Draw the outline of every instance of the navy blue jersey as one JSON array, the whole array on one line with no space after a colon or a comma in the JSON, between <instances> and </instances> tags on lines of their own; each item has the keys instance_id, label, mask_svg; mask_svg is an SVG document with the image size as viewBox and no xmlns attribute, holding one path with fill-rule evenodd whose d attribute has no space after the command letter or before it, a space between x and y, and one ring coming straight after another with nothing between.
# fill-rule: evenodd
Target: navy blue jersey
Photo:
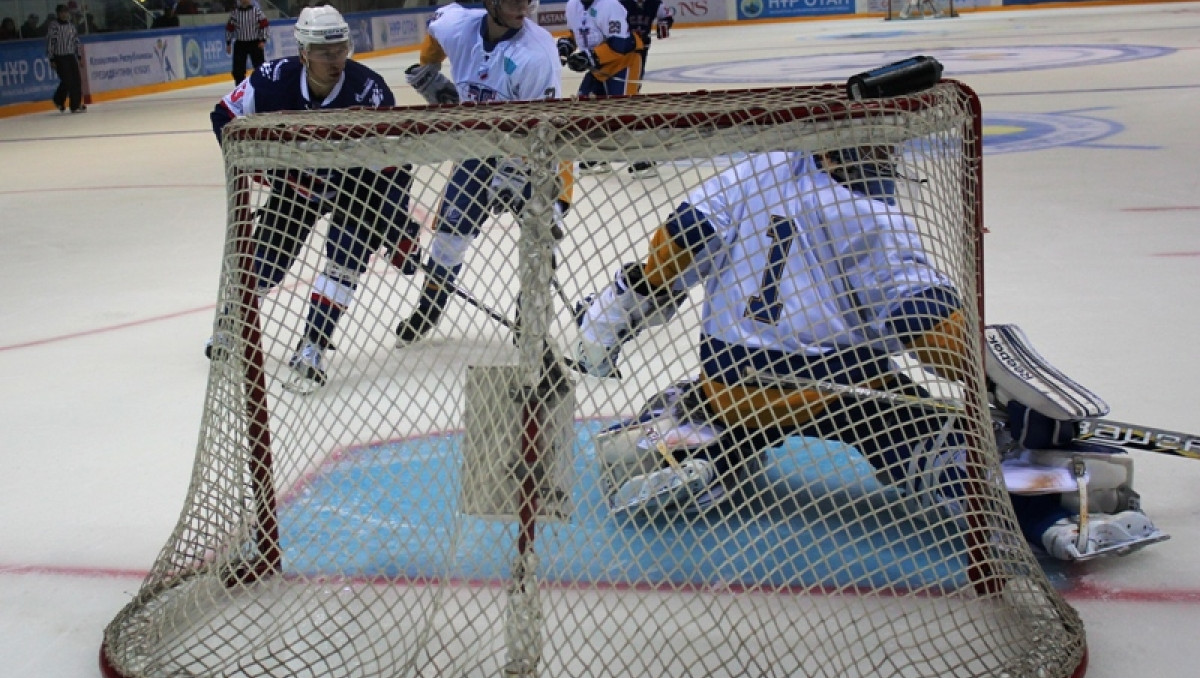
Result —
<instances>
[{"instance_id":1,"label":"navy blue jersey","mask_svg":"<svg viewBox=\"0 0 1200 678\"><path fill-rule=\"evenodd\" d=\"M223 98L215 107L210 117L219 143L221 139L223 127L234 118L257 113L362 107L382 108L395 106L394 96L381 75L352 59L347 61L341 78L330 94L322 101L311 100L304 67L298 55L265 63Z\"/></svg>"},{"instance_id":2,"label":"navy blue jersey","mask_svg":"<svg viewBox=\"0 0 1200 678\"><path fill-rule=\"evenodd\" d=\"M627 22L631 32L641 36L645 47L649 46L651 41L654 23L658 15L662 0L621 0L621 4L625 7L627 14Z\"/></svg>"}]
</instances>

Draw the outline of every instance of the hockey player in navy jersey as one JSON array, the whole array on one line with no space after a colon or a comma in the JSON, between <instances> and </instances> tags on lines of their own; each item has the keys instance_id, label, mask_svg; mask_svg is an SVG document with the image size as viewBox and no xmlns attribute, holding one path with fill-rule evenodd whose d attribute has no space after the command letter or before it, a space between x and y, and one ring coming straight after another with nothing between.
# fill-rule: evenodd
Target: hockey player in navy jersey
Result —
<instances>
[{"instance_id":1,"label":"hockey player in navy jersey","mask_svg":"<svg viewBox=\"0 0 1200 678\"><path fill-rule=\"evenodd\" d=\"M408 218L408 190L411 178L405 168L388 167L270 175L271 197L257 213L255 267L260 295L281 283L320 216L331 212L325 267L313 284L304 337L288 364L295 372L293 386L304 393L325 382L324 352L330 348L332 335L340 317L354 297L360 277L374 252L386 247L395 265L408 275L416 272L418 224ZM237 117L270 112L395 106L394 96L381 75L352 59L353 45L348 24L333 6L303 8L294 29L300 55L266 63L221 99L211 114L213 129L220 142L225 125ZM233 338L219 328L205 350L210 357L232 345Z\"/></svg>"},{"instance_id":2,"label":"hockey player in navy jersey","mask_svg":"<svg viewBox=\"0 0 1200 678\"><path fill-rule=\"evenodd\" d=\"M641 39L642 45L640 52L642 58L638 72L632 75L634 79L640 81L644 79L649 49L653 39L652 33L655 23L660 21L660 10L662 6L662 0L619 0L626 11L628 24L630 31Z\"/></svg>"},{"instance_id":3,"label":"hockey player in navy jersey","mask_svg":"<svg viewBox=\"0 0 1200 678\"><path fill-rule=\"evenodd\" d=\"M453 3L440 8L429 21L418 63L406 70L406 79L431 104L452 104L461 101L481 102L551 99L561 97L561 70L553 37L530 18L536 15L537 0L485 0L482 9L468 9ZM520 158L467 159L454 167L437 212L423 290L416 309L396 329L398 346L405 346L424 338L439 322L448 301L451 288L484 221L494 214L510 210L520 219L522 203L530 194L527 169ZM560 196L556 207L559 220L569 207L572 184L570 168L566 166L560 174ZM450 78L440 70L447 59L450 64Z\"/></svg>"},{"instance_id":4,"label":"hockey player in navy jersey","mask_svg":"<svg viewBox=\"0 0 1200 678\"><path fill-rule=\"evenodd\" d=\"M572 35L558 39L557 45L560 61L573 71L583 73L583 79L577 93L581 96L601 96L634 95L640 91L644 42L638 33L631 30L626 9L620 0L568 0L566 7L566 24ZM608 172L610 168L605 161L581 161L579 165L580 174ZM649 163L640 163L630 171L637 174L653 168Z\"/></svg>"},{"instance_id":5,"label":"hockey player in navy jersey","mask_svg":"<svg viewBox=\"0 0 1200 678\"><path fill-rule=\"evenodd\" d=\"M700 511L735 497L748 498L761 456L794 435L835 441L854 447L871 464L880 483L898 490L910 510L940 521L962 515L964 485L985 472L968 473L963 430L954 411L929 406L928 391L895 365L894 356L909 356L947 382L967 383L968 328L959 291L924 250L915 223L894 202L894 182L898 180L886 148L874 147L818 152L776 152L754 155L694 189L653 234L645 260L623 266L607 288L579 303L576 366L594 377L614 376L622 344L673 317L689 288L703 283L698 375L650 399L640 416L600 436L596 448L614 514ZM1072 442L1071 425L1103 413L1103 402L1041 360L1015 360L988 360L987 373L996 407L1004 409L1001 432L1009 455L1057 476L1076 459L1086 459L1092 486L1066 478L1051 495L1013 497L1026 538L1054 557L1069 560L1125 553L1165 538L1139 509L1130 469L1118 449L1081 448ZM990 343L1003 356L1036 356L1019 334L1009 331ZM1023 489L1038 492L1032 481Z\"/></svg>"},{"instance_id":6,"label":"hockey player in navy jersey","mask_svg":"<svg viewBox=\"0 0 1200 678\"><path fill-rule=\"evenodd\" d=\"M630 32L638 37L642 43L639 53L641 58L636 72L631 73L630 78L640 83L644 80L647 67L649 50L653 39L652 34L656 22L664 26L661 16L662 0L619 0L626 11ZM636 161L628 166L627 171L632 175L639 178L653 177L657 174L653 163L648 161Z\"/></svg>"}]
</instances>

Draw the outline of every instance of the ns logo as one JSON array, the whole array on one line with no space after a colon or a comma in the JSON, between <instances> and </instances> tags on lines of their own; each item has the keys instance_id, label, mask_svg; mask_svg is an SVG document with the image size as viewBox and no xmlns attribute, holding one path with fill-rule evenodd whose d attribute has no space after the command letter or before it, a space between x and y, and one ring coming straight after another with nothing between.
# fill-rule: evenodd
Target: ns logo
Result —
<instances>
[{"instance_id":1,"label":"ns logo","mask_svg":"<svg viewBox=\"0 0 1200 678\"><path fill-rule=\"evenodd\" d=\"M709 4L708 0L684 0L680 2L672 3L677 9L680 16L706 17L709 13Z\"/></svg>"}]
</instances>

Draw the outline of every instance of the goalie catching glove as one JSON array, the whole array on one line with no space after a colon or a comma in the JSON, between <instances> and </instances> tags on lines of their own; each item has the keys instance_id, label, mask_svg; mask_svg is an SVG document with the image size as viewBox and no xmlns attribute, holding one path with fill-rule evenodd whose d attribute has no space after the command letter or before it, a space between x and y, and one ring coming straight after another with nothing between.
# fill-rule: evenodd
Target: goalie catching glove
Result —
<instances>
[{"instance_id":1,"label":"goalie catching glove","mask_svg":"<svg viewBox=\"0 0 1200 678\"><path fill-rule=\"evenodd\" d=\"M576 348L576 365L583 373L598 377L619 377L616 366L619 356L620 345L636 336L642 329L662 325L674 317L682 296L667 289L655 292L651 289L640 264L626 264L617 273L612 284L599 293L590 295L577 304L575 314L581 337Z\"/></svg>"},{"instance_id":2,"label":"goalie catching glove","mask_svg":"<svg viewBox=\"0 0 1200 678\"><path fill-rule=\"evenodd\" d=\"M440 64L432 64L426 65L412 64L405 72L406 82L419 92L430 105L456 104L460 102L459 94L454 83L440 73Z\"/></svg>"}]
</instances>

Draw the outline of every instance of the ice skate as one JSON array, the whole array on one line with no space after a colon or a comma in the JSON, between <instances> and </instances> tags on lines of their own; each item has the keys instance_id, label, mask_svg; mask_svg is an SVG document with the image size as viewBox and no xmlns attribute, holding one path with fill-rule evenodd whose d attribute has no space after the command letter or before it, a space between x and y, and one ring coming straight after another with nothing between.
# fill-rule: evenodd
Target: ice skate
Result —
<instances>
[{"instance_id":1,"label":"ice skate","mask_svg":"<svg viewBox=\"0 0 1200 678\"><path fill-rule=\"evenodd\" d=\"M642 161L633 163L627 167L627 172L635 178L650 178L658 175L655 163L647 161Z\"/></svg>"},{"instance_id":2,"label":"ice skate","mask_svg":"<svg viewBox=\"0 0 1200 678\"><path fill-rule=\"evenodd\" d=\"M225 332L218 332L206 340L204 351L205 357L210 360L226 360L232 353L234 345L232 336Z\"/></svg>"},{"instance_id":3,"label":"ice skate","mask_svg":"<svg viewBox=\"0 0 1200 678\"><path fill-rule=\"evenodd\" d=\"M411 315L400 323L396 330L397 337L396 346L401 348L422 340L437 326L443 314L450 294L440 285L433 283L427 283L423 290L417 307Z\"/></svg>"},{"instance_id":4,"label":"ice skate","mask_svg":"<svg viewBox=\"0 0 1200 678\"><path fill-rule=\"evenodd\" d=\"M1157 528L1144 513L1133 510L1128 510L1115 514L1094 513L1089 516L1086 543L1080 544L1080 531L1077 519L1063 519L1049 528L1043 535L1042 540L1047 553L1056 559L1070 561L1085 561L1109 555L1123 556L1155 543L1166 540L1170 537Z\"/></svg>"},{"instance_id":5,"label":"ice skate","mask_svg":"<svg viewBox=\"0 0 1200 678\"><path fill-rule=\"evenodd\" d=\"M609 499L609 505L614 515L621 516L642 512L652 514L668 509L675 508L691 513L702 511L718 501L724 494L724 489L715 480L715 469L710 461L699 459L689 459L674 467L668 467L649 473L635 476L623 484Z\"/></svg>"},{"instance_id":6,"label":"ice skate","mask_svg":"<svg viewBox=\"0 0 1200 678\"><path fill-rule=\"evenodd\" d=\"M217 330L205 341L204 354L207 359L224 360L233 355L235 344L234 336L232 332L232 319L228 314L222 313L217 322Z\"/></svg>"},{"instance_id":7,"label":"ice skate","mask_svg":"<svg viewBox=\"0 0 1200 678\"><path fill-rule=\"evenodd\" d=\"M322 349L313 342L305 340L289 360L288 365L292 372L290 379L284 385L285 390L302 395L307 395L314 392L326 383L326 376Z\"/></svg>"},{"instance_id":8,"label":"ice skate","mask_svg":"<svg viewBox=\"0 0 1200 678\"><path fill-rule=\"evenodd\" d=\"M601 174L610 172L612 168L608 161L580 161L578 164L578 172L580 176Z\"/></svg>"}]
</instances>

